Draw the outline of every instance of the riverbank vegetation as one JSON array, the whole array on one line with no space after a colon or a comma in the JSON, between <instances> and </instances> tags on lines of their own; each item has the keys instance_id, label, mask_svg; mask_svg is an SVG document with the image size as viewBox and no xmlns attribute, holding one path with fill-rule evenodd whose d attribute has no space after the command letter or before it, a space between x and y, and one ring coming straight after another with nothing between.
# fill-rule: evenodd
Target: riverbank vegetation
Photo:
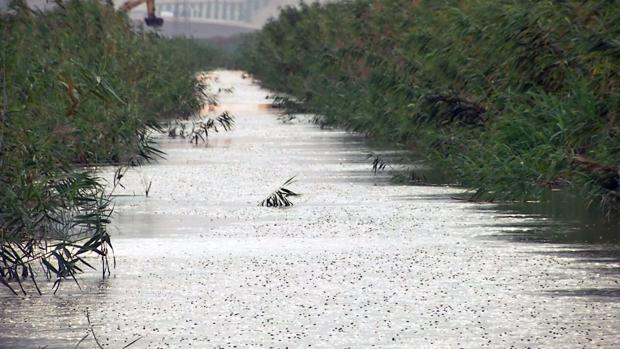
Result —
<instances>
[{"instance_id":1,"label":"riverbank vegetation","mask_svg":"<svg viewBox=\"0 0 620 349\"><path fill-rule=\"evenodd\" d=\"M94 267L84 256L89 255L101 256L103 276L110 271L109 255L112 245L106 227L112 211L109 194L93 168L98 165L136 166L155 159L162 154L153 143L151 136L153 130L160 130L160 123L167 119L188 117L198 112L209 96L204 95L203 82L196 78L195 71L206 68L217 56L212 49L185 39L166 39L134 27L128 18L102 2L92 0L57 2L56 10L44 12L34 11L23 1L14 1L10 11L0 15L1 48L0 181L0 282L15 292L25 292L22 281L30 278L38 291L35 276L43 274L54 281L56 291L63 279L72 279L85 268Z\"/></svg>"},{"instance_id":2,"label":"riverbank vegetation","mask_svg":"<svg viewBox=\"0 0 620 349\"><path fill-rule=\"evenodd\" d=\"M267 87L292 97L308 110L322 115L325 122L346 127L373 137L414 148L450 175L460 184L473 189L471 198L478 200L544 200L552 189L570 191L601 207L609 214L617 213L620 201L620 25L620 8L615 1L497 1L493 0L459 1L420 1L354 0L320 5L316 4L285 8L258 33L246 36L238 52L239 64L249 71Z\"/></svg>"}]
</instances>

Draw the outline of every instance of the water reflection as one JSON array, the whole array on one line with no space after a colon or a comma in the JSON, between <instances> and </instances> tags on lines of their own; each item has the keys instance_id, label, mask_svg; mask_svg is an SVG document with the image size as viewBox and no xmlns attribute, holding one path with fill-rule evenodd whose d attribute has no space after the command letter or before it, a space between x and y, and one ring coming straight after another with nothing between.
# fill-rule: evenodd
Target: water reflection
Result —
<instances>
[{"instance_id":1,"label":"water reflection","mask_svg":"<svg viewBox=\"0 0 620 349\"><path fill-rule=\"evenodd\" d=\"M533 226L527 223L515 224L512 228L524 227L518 234L516 231L509 234L511 240L518 241L561 243L620 244L620 227L617 220L611 220L604 216L600 208L589 207L580 199L569 194L555 193L549 202L533 203L520 203L498 204L494 209L508 214L512 213L530 217L539 218Z\"/></svg>"}]
</instances>

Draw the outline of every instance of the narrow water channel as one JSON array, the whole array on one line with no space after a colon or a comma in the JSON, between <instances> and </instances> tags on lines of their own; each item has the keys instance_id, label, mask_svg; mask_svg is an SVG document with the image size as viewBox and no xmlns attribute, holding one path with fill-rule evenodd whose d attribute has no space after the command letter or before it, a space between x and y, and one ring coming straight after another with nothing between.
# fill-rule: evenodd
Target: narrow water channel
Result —
<instances>
[{"instance_id":1,"label":"narrow water channel","mask_svg":"<svg viewBox=\"0 0 620 349\"><path fill-rule=\"evenodd\" d=\"M551 348L618 347L620 343L620 270L617 242L553 239L548 236L566 235L573 228L571 221L557 222L540 215L487 204L475 204L452 199L461 189L443 186L411 186L390 184L388 174L373 174L367 156L371 150L362 137L337 130L323 130L299 119L284 124L267 105L267 93L237 72L218 71L214 90L233 88L220 94L221 108L234 114L237 126L230 132L211 134L208 144L190 145L188 139L160 137L167 159L128 173L117 198L113 232L116 265L111 278L102 280L100 273L90 272L81 277L81 290L66 282L55 297L49 284L44 296L15 297L0 289L0 348L73 348L87 331L87 309L100 342L108 348L121 348L137 337L143 337L130 348L242 348L270 347L357 348ZM303 195L292 199L295 205L288 209L259 208L258 203L292 175L297 179L289 188ZM89 338L79 348L93 348L96 344ZM146 182L153 182L148 197L143 196ZM537 240L541 227L551 232Z\"/></svg>"}]
</instances>

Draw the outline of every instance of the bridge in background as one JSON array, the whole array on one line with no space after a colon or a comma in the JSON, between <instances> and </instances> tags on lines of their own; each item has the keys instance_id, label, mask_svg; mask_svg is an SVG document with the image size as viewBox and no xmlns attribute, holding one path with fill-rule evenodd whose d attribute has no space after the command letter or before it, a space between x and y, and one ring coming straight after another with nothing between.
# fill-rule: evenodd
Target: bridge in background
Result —
<instances>
[{"instance_id":1,"label":"bridge in background","mask_svg":"<svg viewBox=\"0 0 620 349\"><path fill-rule=\"evenodd\" d=\"M297 5L299 0L156 0L156 11L158 15L164 18L164 26L159 29L164 35L173 36L183 36L199 38L226 37L236 34L253 31L261 28L268 18L277 15L279 8L289 5ZM26 0L29 6L35 9L44 10L52 10L56 5L53 1L45 0ZM142 22L146 14L146 5L141 5L132 10L128 15L137 23ZM0 0L0 11L6 10L10 0ZM125 0L112 0L117 8L121 6ZM99 0L107 2L109 0Z\"/></svg>"},{"instance_id":2,"label":"bridge in background","mask_svg":"<svg viewBox=\"0 0 620 349\"><path fill-rule=\"evenodd\" d=\"M240 33L248 32L260 29L269 17L276 16L279 7L298 4L297 0L161 0L156 2L156 11L158 15L164 18L164 26L160 29L163 34L173 36L189 36L199 38L224 37ZM129 15L136 20L141 20L146 14L146 9L143 5L131 11Z\"/></svg>"}]
</instances>

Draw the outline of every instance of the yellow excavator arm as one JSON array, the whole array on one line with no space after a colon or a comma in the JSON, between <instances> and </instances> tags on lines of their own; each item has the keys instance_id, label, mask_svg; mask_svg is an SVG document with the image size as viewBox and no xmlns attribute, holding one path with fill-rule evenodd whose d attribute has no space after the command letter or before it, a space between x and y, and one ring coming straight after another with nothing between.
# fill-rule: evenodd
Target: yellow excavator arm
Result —
<instances>
[{"instance_id":1,"label":"yellow excavator arm","mask_svg":"<svg viewBox=\"0 0 620 349\"><path fill-rule=\"evenodd\" d=\"M155 16L155 0L128 0L122 4L119 10L123 12L128 12L132 9L146 2L147 10L147 17L144 19L147 26L151 26L158 27L163 25L163 18Z\"/></svg>"}]
</instances>

